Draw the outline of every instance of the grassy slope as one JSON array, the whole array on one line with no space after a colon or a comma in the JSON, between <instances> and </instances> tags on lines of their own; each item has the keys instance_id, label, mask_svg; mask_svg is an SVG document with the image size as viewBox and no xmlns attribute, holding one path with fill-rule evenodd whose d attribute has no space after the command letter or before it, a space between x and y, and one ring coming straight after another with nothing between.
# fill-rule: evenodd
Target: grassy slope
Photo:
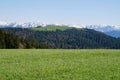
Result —
<instances>
[{"instance_id":1,"label":"grassy slope","mask_svg":"<svg viewBox=\"0 0 120 80\"><path fill-rule=\"evenodd\" d=\"M0 50L0 80L120 80L120 50Z\"/></svg>"},{"instance_id":2,"label":"grassy slope","mask_svg":"<svg viewBox=\"0 0 120 80\"><path fill-rule=\"evenodd\" d=\"M43 31L51 31L62 30L63 31L68 29L72 29L72 27L62 26L44 26L46 27L42 27L32 28L32 30Z\"/></svg>"}]
</instances>

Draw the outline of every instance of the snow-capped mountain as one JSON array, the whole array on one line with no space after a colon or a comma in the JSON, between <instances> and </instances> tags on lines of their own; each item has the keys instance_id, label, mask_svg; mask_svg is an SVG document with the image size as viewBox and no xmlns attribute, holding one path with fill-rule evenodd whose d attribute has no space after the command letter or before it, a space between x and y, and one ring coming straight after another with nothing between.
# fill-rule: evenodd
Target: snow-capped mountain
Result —
<instances>
[{"instance_id":1,"label":"snow-capped mountain","mask_svg":"<svg viewBox=\"0 0 120 80\"><path fill-rule=\"evenodd\" d=\"M114 31L105 32L105 34L112 36L117 38L120 37L120 30L112 30Z\"/></svg>"},{"instance_id":2,"label":"snow-capped mountain","mask_svg":"<svg viewBox=\"0 0 120 80\"><path fill-rule=\"evenodd\" d=\"M120 37L120 26L118 25L119 26L114 25L116 26L111 25L113 26L107 25L89 25L91 26L86 26L86 28L90 29L94 29L94 30L102 32L113 37Z\"/></svg>"},{"instance_id":3,"label":"snow-capped mountain","mask_svg":"<svg viewBox=\"0 0 120 80\"><path fill-rule=\"evenodd\" d=\"M14 27L19 28L32 28L40 26L44 27L48 25L59 26L64 26L68 27L66 26L70 27L83 28L93 29L97 31L99 31L111 36L116 37L120 37L120 25L115 26L117 25L71 25L57 24L46 24L38 22L34 22L22 23L15 23L17 22L13 23L9 23L2 21L0 21L0 28Z\"/></svg>"},{"instance_id":4,"label":"snow-capped mountain","mask_svg":"<svg viewBox=\"0 0 120 80\"><path fill-rule=\"evenodd\" d=\"M40 26L45 26L45 24L42 24L38 22L34 22L22 23L15 23L17 22L12 23L2 22L0 22L0 28L6 28L10 27L13 28L11 27L22 28L28 28Z\"/></svg>"},{"instance_id":5,"label":"snow-capped mountain","mask_svg":"<svg viewBox=\"0 0 120 80\"><path fill-rule=\"evenodd\" d=\"M109 25L89 25L85 27L91 29L92 29L103 32L107 32L115 30L120 30L120 26L115 26L111 25L113 26Z\"/></svg>"},{"instance_id":6,"label":"snow-capped mountain","mask_svg":"<svg viewBox=\"0 0 120 80\"><path fill-rule=\"evenodd\" d=\"M0 25L4 25L2 26L9 24L7 22L1 21L0 20Z\"/></svg>"}]
</instances>

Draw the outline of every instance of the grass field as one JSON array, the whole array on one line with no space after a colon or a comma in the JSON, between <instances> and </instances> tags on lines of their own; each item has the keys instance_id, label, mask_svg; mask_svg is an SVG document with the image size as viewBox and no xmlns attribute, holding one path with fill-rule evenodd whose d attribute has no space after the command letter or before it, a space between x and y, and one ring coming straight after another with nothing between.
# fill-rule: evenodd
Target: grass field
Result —
<instances>
[{"instance_id":1,"label":"grass field","mask_svg":"<svg viewBox=\"0 0 120 80\"><path fill-rule=\"evenodd\" d=\"M120 50L61 50L56 50L50 49L52 50L47 49L43 50L31 49L29 50L19 49L17 50L0 50L0 80L120 80Z\"/></svg>"}]
</instances>

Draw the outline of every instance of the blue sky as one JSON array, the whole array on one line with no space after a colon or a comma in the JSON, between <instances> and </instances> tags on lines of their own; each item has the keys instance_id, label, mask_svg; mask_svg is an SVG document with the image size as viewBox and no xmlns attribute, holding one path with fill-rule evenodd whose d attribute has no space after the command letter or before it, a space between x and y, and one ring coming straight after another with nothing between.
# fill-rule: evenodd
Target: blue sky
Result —
<instances>
[{"instance_id":1,"label":"blue sky","mask_svg":"<svg viewBox=\"0 0 120 80\"><path fill-rule=\"evenodd\" d=\"M0 21L15 22L33 22L38 21L48 23L52 23L69 24L78 24L76 25L85 24L89 25L92 24L104 24L115 25L119 25L120 23L120 0L0 0Z\"/></svg>"}]
</instances>

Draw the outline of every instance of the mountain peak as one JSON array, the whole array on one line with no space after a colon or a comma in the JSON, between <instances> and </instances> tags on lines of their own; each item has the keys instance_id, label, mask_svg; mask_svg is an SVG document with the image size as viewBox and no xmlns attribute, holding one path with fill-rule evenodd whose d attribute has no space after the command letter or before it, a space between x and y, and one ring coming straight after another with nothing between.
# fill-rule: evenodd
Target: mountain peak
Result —
<instances>
[{"instance_id":1,"label":"mountain peak","mask_svg":"<svg viewBox=\"0 0 120 80\"><path fill-rule=\"evenodd\" d=\"M8 23L4 21L0 21L0 25L7 25Z\"/></svg>"}]
</instances>

